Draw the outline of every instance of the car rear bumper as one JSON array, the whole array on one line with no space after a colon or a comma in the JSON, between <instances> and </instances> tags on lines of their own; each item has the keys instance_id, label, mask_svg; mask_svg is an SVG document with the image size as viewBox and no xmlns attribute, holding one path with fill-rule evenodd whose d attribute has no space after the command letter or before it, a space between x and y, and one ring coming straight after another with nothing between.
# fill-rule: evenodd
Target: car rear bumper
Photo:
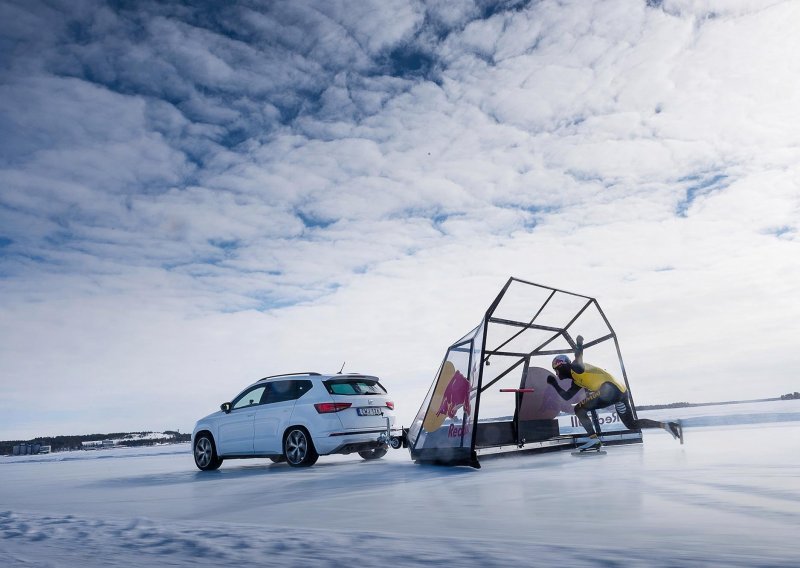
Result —
<instances>
[{"instance_id":1,"label":"car rear bumper","mask_svg":"<svg viewBox=\"0 0 800 568\"><path fill-rule=\"evenodd\" d=\"M326 435L313 437L313 439L317 452L322 455L333 454L345 454L372 449L385 446L387 444L386 429L371 429L353 432L332 432Z\"/></svg>"},{"instance_id":2,"label":"car rear bumper","mask_svg":"<svg viewBox=\"0 0 800 568\"><path fill-rule=\"evenodd\" d=\"M387 447L387 443L381 443L377 441L368 441L370 442L349 443L339 446L328 454L348 454L375 449L378 448Z\"/></svg>"}]
</instances>

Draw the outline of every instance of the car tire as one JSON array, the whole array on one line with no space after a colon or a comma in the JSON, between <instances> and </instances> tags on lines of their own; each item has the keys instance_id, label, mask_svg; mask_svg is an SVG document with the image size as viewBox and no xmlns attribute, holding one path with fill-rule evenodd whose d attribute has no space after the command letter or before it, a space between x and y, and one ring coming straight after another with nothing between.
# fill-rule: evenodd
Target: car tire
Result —
<instances>
[{"instance_id":1,"label":"car tire","mask_svg":"<svg viewBox=\"0 0 800 568\"><path fill-rule=\"evenodd\" d=\"M319 456L315 449L312 439L308 432L303 427L293 427L288 429L284 437L284 455L288 464L293 467L308 467L316 463Z\"/></svg>"},{"instance_id":2,"label":"car tire","mask_svg":"<svg viewBox=\"0 0 800 568\"><path fill-rule=\"evenodd\" d=\"M280 456L272 456L268 458L274 463L282 463L286 461L286 457L282 455Z\"/></svg>"},{"instance_id":3,"label":"car tire","mask_svg":"<svg viewBox=\"0 0 800 568\"><path fill-rule=\"evenodd\" d=\"M357 452L364 460L375 460L383 457L387 453L388 449L385 446L369 450Z\"/></svg>"},{"instance_id":4,"label":"car tire","mask_svg":"<svg viewBox=\"0 0 800 568\"><path fill-rule=\"evenodd\" d=\"M195 463L198 468L203 471L212 471L218 469L224 460L218 456L216 450L212 437L208 434L203 433L197 436L194 443L193 452Z\"/></svg>"}]
</instances>

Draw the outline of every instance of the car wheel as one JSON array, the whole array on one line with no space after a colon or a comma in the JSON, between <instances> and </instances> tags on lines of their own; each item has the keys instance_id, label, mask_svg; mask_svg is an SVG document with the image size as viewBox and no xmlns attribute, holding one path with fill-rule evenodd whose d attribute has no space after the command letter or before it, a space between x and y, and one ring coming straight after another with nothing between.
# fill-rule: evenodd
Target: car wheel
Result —
<instances>
[{"instance_id":1,"label":"car wheel","mask_svg":"<svg viewBox=\"0 0 800 568\"><path fill-rule=\"evenodd\" d=\"M298 427L293 427L288 430L284 439L284 455L289 465L293 467L307 467L312 465L318 460L318 455L315 449L312 439L305 429Z\"/></svg>"},{"instance_id":2,"label":"car wheel","mask_svg":"<svg viewBox=\"0 0 800 568\"><path fill-rule=\"evenodd\" d=\"M358 452L361 457L366 460L373 460L378 459L384 456L388 451L385 446L371 450L363 451Z\"/></svg>"},{"instance_id":3,"label":"car wheel","mask_svg":"<svg viewBox=\"0 0 800 568\"><path fill-rule=\"evenodd\" d=\"M209 434L202 434L196 437L193 450L194 458L196 465L200 470L207 471L215 470L219 468L223 461L217 454L212 438Z\"/></svg>"},{"instance_id":4,"label":"car wheel","mask_svg":"<svg viewBox=\"0 0 800 568\"><path fill-rule=\"evenodd\" d=\"M272 456L268 458L274 463L281 463L286 461L286 457L282 455L280 456Z\"/></svg>"}]
</instances>

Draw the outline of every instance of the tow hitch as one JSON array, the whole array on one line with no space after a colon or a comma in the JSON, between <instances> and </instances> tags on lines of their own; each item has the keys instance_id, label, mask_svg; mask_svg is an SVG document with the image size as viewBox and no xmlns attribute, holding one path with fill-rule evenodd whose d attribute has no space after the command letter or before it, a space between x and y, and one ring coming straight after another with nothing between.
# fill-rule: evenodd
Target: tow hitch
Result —
<instances>
[{"instance_id":1,"label":"tow hitch","mask_svg":"<svg viewBox=\"0 0 800 568\"><path fill-rule=\"evenodd\" d=\"M388 444L393 449L399 449L402 447L407 447L407 429L403 428L392 430L391 425L390 418L386 416L386 429L378 437L377 441L381 444Z\"/></svg>"}]
</instances>

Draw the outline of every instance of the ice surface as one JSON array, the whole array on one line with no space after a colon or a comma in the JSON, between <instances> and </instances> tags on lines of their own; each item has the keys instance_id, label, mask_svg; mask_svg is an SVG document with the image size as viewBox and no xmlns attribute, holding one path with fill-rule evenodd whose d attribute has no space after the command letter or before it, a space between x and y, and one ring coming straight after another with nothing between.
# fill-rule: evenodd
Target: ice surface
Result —
<instances>
[{"instance_id":1,"label":"ice surface","mask_svg":"<svg viewBox=\"0 0 800 568\"><path fill-rule=\"evenodd\" d=\"M587 566L797 566L800 556L797 529L800 524L800 420L800 400L643 412L648 417L673 416L689 422L683 447L662 431L645 431L645 444L609 447L608 455L578 460L566 452L483 458L481 470L415 465L405 450L391 451L384 459L368 463L354 456L324 457L311 469L298 470L266 460L228 461L217 472L201 472L195 469L188 444L0 458L0 556L3 566L43 567L268 565L297 566L416 566L426 564L482 566L536 565ZM736 415L758 423L717 426L698 426Z\"/></svg>"}]
</instances>

